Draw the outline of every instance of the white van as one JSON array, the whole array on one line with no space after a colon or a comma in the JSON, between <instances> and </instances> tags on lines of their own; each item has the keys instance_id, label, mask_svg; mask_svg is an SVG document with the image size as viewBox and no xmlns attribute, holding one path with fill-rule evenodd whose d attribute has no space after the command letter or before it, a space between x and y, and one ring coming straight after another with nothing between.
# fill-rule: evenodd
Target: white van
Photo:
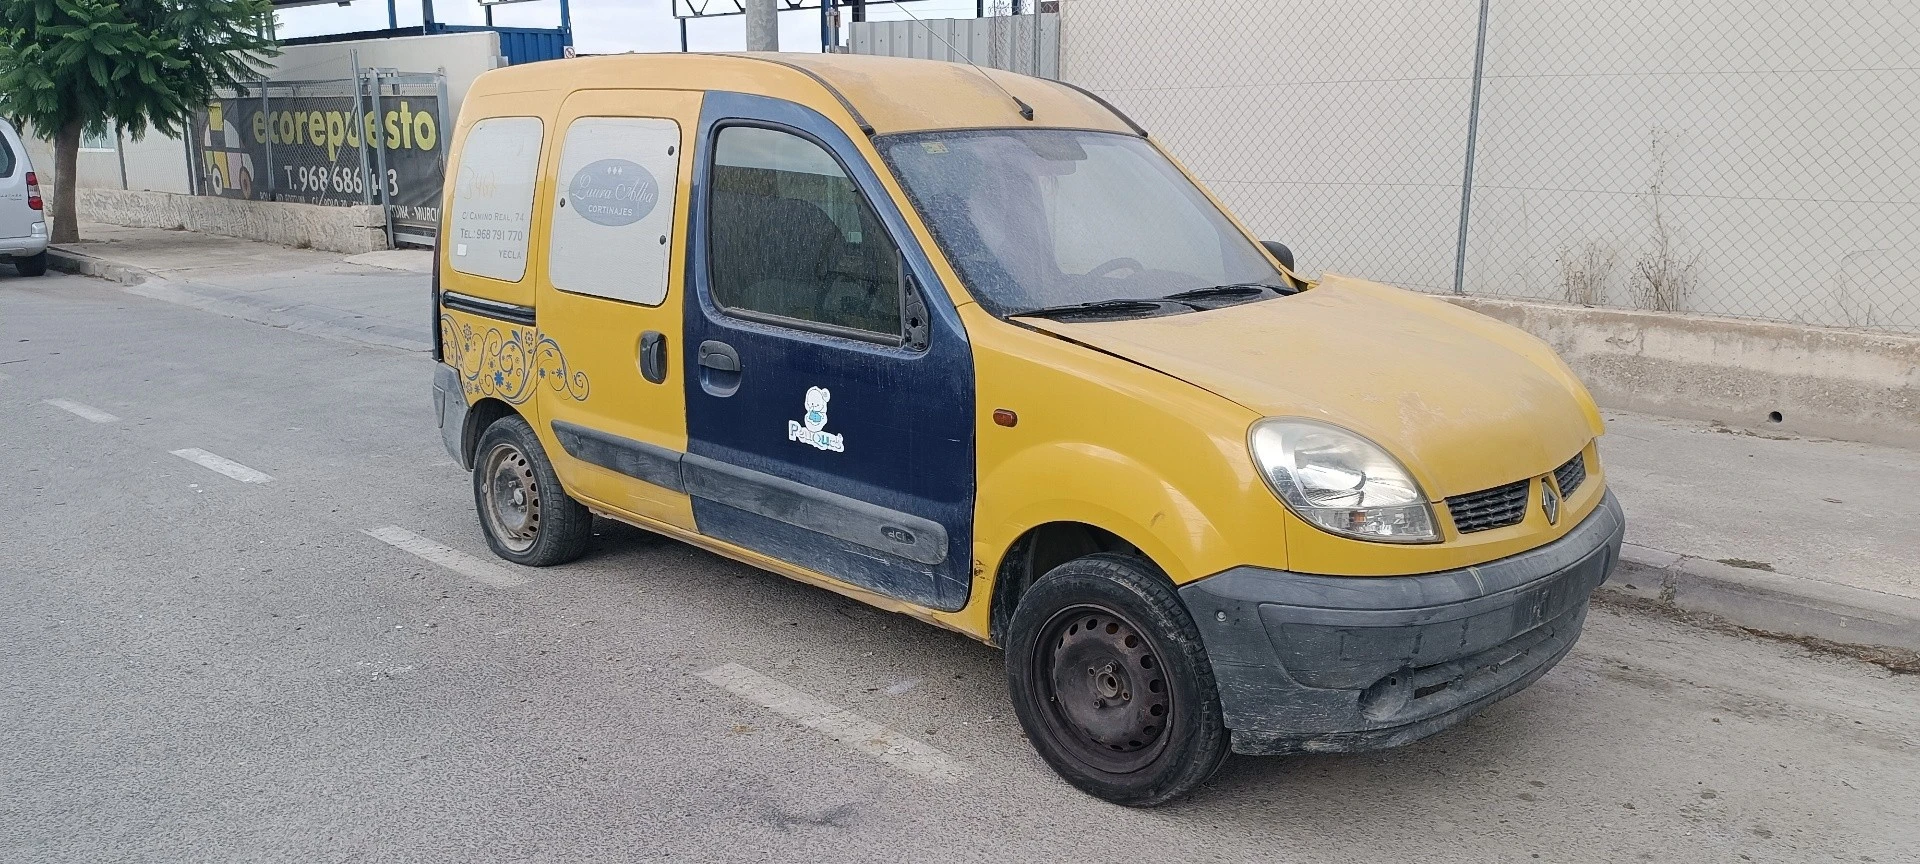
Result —
<instances>
[{"instance_id":1,"label":"white van","mask_svg":"<svg viewBox=\"0 0 1920 864\"><path fill-rule=\"evenodd\" d=\"M37 178L30 163L26 149L16 129L5 120L0 120L0 255L9 259L21 276L38 276L46 273L49 232L44 216L44 205Z\"/></svg>"}]
</instances>

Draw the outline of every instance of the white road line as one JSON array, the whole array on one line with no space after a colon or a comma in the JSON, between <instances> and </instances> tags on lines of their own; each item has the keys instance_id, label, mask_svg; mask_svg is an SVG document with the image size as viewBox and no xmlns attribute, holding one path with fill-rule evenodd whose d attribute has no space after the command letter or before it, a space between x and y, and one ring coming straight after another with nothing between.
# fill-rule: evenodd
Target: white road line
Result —
<instances>
[{"instance_id":1,"label":"white road line","mask_svg":"<svg viewBox=\"0 0 1920 864\"><path fill-rule=\"evenodd\" d=\"M65 399L55 398L43 400L45 404L67 411L91 422L103 424L120 422L120 417L85 404Z\"/></svg>"},{"instance_id":2,"label":"white road line","mask_svg":"<svg viewBox=\"0 0 1920 864\"><path fill-rule=\"evenodd\" d=\"M363 531L368 535L416 556L479 582L497 587L509 587L524 584L528 580L513 568L478 558L440 544L396 526L387 526Z\"/></svg>"},{"instance_id":3,"label":"white road line","mask_svg":"<svg viewBox=\"0 0 1920 864\"><path fill-rule=\"evenodd\" d=\"M262 484L272 481L274 477L199 448L187 448L173 451L172 454L239 481L249 483Z\"/></svg>"},{"instance_id":4,"label":"white road line","mask_svg":"<svg viewBox=\"0 0 1920 864\"><path fill-rule=\"evenodd\" d=\"M907 772L940 782L955 782L967 774L963 764L938 749L846 710L820 701L743 666L730 663L697 673L698 677L745 700L757 704L852 748Z\"/></svg>"}]
</instances>

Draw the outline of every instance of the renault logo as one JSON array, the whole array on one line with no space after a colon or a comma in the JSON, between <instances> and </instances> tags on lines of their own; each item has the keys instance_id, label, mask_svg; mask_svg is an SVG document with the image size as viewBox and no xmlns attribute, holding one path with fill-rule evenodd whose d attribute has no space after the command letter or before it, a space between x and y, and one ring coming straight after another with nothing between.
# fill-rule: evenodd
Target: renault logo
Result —
<instances>
[{"instance_id":1,"label":"renault logo","mask_svg":"<svg viewBox=\"0 0 1920 864\"><path fill-rule=\"evenodd\" d=\"M1541 477L1542 497L1542 509L1550 526L1557 525L1561 507L1561 496L1554 476L1550 474Z\"/></svg>"}]
</instances>

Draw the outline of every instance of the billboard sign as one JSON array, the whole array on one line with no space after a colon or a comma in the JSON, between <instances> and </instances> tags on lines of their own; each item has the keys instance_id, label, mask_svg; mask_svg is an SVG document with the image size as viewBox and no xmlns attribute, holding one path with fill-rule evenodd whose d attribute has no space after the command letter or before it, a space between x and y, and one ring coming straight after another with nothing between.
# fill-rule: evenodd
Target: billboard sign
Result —
<instances>
[{"instance_id":1,"label":"billboard sign","mask_svg":"<svg viewBox=\"0 0 1920 864\"><path fill-rule=\"evenodd\" d=\"M443 137L446 133L437 94L361 96L357 110L350 82L340 82L345 95L277 95L270 89L265 100L258 94L217 98L195 115L193 133L198 194L238 198L329 205L389 202L395 223L431 227L437 223L444 170ZM361 148L363 140L368 146L363 171Z\"/></svg>"}]
</instances>

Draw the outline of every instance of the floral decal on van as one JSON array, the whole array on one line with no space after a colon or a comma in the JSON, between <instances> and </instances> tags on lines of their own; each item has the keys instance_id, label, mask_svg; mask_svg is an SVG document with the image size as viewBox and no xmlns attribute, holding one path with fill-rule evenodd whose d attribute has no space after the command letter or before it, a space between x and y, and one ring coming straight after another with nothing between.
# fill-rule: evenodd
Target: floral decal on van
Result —
<instances>
[{"instance_id":1,"label":"floral decal on van","mask_svg":"<svg viewBox=\"0 0 1920 864\"><path fill-rule=\"evenodd\" d=\"M526 402L540 382L578 401L586 400L590 391L589 377L584 371L570 369L561 347L551 337L539 334L532 328L487 326L484 332L443 312L440 322L445 360L460 372L463 389L468 398L495 397L516 404Z\"/></svg>"}]
</instances>

